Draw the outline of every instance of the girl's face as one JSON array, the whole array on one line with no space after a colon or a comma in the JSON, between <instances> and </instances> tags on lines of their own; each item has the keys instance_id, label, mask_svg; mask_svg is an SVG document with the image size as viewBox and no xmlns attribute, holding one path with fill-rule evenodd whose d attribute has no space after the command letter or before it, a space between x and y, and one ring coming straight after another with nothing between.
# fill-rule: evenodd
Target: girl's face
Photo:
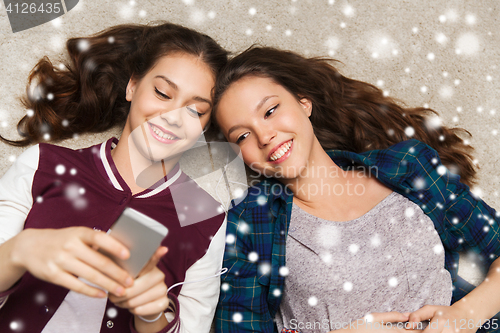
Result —
<instances>
[{"instance_id":1,"label":"girl's face","mask_svg":"<svg viewBox=\"0 0 500 333\"><path fill-rule=\"evenodd\" d=\"M122 137L129 138L129 148L133 144L143 157L154 162L166 160L173 160L177 162L183 152L193 146L209 121L212 106L211 91L214 85L214 77L209 67L197 57L182 53L176 53L162 57L154 67L140 80L130 79L126 92L126 99L132 103Z\"/></svg>"},{"instance_id":2,"label":"girl's face","mask_svg":"<svg viewBox=\"0 0 500 333\"><path fill-rule=\"evenodd\" d=\"M217 112L216 119L228 141L239 145L245 163L253 169L271 177L291 179L297 177L302 169L307 166L315 140L312 126L308 118L312 110L311 101L305 98L299 100L282 86L267 78L250 76L242 79L232 84L222 97Z\"/></svg>"}]
</instances>

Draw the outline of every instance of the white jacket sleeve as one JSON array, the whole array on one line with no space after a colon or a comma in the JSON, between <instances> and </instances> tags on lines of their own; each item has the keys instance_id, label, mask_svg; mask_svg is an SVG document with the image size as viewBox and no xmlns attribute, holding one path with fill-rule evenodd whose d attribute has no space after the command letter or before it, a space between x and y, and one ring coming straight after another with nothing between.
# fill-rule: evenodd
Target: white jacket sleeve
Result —
<instances>
[{"instance_id":1,"label":"white jacket sleeve","mask_svg":"<svg viewBox=\"0 0 500 333\"><path fill-rule=\"evenodd\" d=\"M38 167L39 155L39 146L35 145L27 150L17 158L14 164L3 176L0 180L0 245L17 234L23 229L26 218L33 204L32 195L32 185L35 173ZM0 310L7 301L8 296L0 297Z\"/></svg>"},{"instance_id":2,"label":"white jacket sleeve","mask_svg":"<svg viewBox=\"0 0 500 333\"><path fill-rule=\"evenodd\" d=\"M25 220L33 204L32 193L32 185L35 173L38 167L39 157L39 146L35 145L24 152L19 156L15 162L0 180L0 245L23 230Z\"/></svg>"},{"instance_id":3,"label":"white jacket sleeve","mask_svg":"<svg viewBox=\"0 0 500 333\"><path fill-rule=\"evenodd\" d=\"M227 216L211 242L206 254L186 271L185 282L196 281L205 278L209 278L198 282L188 283L183 285L177 298L179 303L179 316L180 322L179 328L181 333L208 333L210 329L214 316L220 292L220 276L218 274L222 268L223 254L225 242Z\"/></svg>"}]
</instances>

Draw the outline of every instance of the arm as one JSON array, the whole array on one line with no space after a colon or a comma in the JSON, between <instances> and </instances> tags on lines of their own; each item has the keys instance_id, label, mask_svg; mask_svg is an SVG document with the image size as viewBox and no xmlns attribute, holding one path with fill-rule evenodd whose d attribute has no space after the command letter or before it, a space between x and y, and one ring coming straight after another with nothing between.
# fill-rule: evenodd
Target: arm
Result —
<instances>
[{"instance_id":1,"label":"arm","mask_svg":"<svg viewBox=\"0 0 500 333\"><path fill-rule=\"evenodd\" d=\"M14 164L5 174L0 180L0 273L0 291L5 291L12 287L21 277L25 271L13 268L7 257L10 252L9 244L3 244L21 232L24 226L24 222L31 208L33 203L31 191L34 175L38 167L39 155L39 146L35 145L27 150L19 156ZM5 302L7 295L4 295Z\"/></svg>"},{"instance_id":2,"label":"arm","mask_svg":"<svg viewBox=\"0 0 500 333\"><path fill-rule=\"evenodd\" d=\"M472 194L467 186L461 183L459 177L447 171L441 175L437 172L437 168L441 163L438 156L432 149L428 148L427 160L438 159L434 169L428 170L431 178L435 180L434 184L445 184L445 190L441 192L445 200L444 210L443 232L445 237L441 237L445 247L454 251L462 251L471 250L477 253L483 262L489 266L489 271L485 280L469 294L449 307L426 306L411 315L410 320L415 322L426 319L436 320L443 323L448 319L457 321L457 327L459 321L474 320L474 326L465 325L467 330L473 332L477 330L479 321L484 322L500 311L500 259L496 259L500 256L500 216L483 201ZM455 329L452 324L450 330ZM425 164L425 160L420 163Z\"/></svg>"},{"instance_id":3,"label":"arm","mask_svg":"<svg viewBox=\"0 0 500 333\"><path fill-rule=\"evenodd\" d=\"M5 304L5 296L13 292L12 286L28 271L38 278L90 296L99 297L106 297L102 290L89 286L74 276L79 276L114 293L121 293L123 287L132 282L127 282L128 274L109 259L96 251L91 247L95 246L105 249L118 256L123 257L128 256L128 252L123 245L104 233L96 233L92 229L80 227L57 229L23 229L25 220L33 205L32 192L32 184L38 167L40 150L38 144L19 156L15 164L11 167L0 181L0 244L0 296Z\"/></svg>"},{"instance_id":4,"label":"arm","mask_svg":"<svg viewBox=\"0 0 500 333\"><path fill-rule=\"evenodd\" d=\"M274 323L267 305L268 286L259 283L259 269L258 262L248 261L248 254L253 251L251 238L252 234L248 227L251 222L248 217L243 222L245 210L239 205L229 211L228 218L226 245L223 267L228 268L228 272L222 277L221 293L215 318L216 332L274 332Z\"/></svg>"},{"instance_id":5,"label":"arm","mask_svg":"<svg viewBox=\"0 0 500 333\"><path fill-rule=\"evenodd\" d=\"M186 272L185 279L186 282L199 280L207 277L208 279L198 282L183 284L178 297L179 307L180 332L198 333L209 332L214 316L215 310L219 296L220 284L220 277L215 275L221 271L223 255L224 250L227 220L225 218L224 221L212 240L206 254L189 268Z\"/></svg>"}]
</instances>

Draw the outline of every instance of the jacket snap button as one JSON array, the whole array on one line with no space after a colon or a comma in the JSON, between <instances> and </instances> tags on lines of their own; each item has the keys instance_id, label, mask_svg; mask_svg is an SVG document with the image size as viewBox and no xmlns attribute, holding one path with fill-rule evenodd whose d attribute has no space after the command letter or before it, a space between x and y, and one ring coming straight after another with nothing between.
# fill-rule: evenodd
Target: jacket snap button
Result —
<instances>
[{"instance_id":1,"label":"jacket snap button","mask_svg":"<svg viewBox=\"0 0 500 333\"><path fill-rule=\"evenodd\" d=\"M113 321L109 320L108 320L106 324L107 328L111 328L109 329L113 328L114 324Z\"/></svg>"}]
</instances>

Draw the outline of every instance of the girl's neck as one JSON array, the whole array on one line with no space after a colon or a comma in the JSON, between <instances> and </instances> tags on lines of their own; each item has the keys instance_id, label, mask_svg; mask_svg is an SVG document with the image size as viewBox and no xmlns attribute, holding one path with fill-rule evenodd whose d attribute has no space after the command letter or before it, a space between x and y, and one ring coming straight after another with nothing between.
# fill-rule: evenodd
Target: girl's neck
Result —
<instances>
[{"instance_id":1,"label":"girl's neck","mask_svg":"<svg viewBox=\"0 0 500 333\"><path fill-rule=\"evenodd\" d=\"M355 189L366 182L366 178L360 172L353 170L344 170L334 163L333 161L323 149L318 142L313 147L309 159L305 168L301 170L296 178L290 179L281 179L281 182L291 190L294 194L294 200L302 203L313 208L322 206L331 203L333 199L338 202L340 200L346 199L350 196L356 195Z\"/></svg>"}]
</instances>

